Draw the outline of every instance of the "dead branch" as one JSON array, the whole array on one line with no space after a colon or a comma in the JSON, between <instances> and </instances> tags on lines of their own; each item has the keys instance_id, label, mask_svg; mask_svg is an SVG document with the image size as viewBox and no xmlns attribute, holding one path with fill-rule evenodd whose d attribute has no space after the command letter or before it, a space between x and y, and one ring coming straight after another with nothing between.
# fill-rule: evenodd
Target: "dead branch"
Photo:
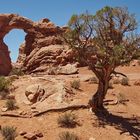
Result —
<instances>
[{"instance_id":1,"label":"dead branch","mask_svg":"<svg viewBox=\"0 0 140 140\"><path fill-rule=\"evenodd\" d=\"M117 75L121 75L125 77L128 77L126 75L120 72L113 71L112 73L116 76Z\"/></svg>"},{"instance_id":2,"label":"dead branch","mask_svg":"<svg viewBox=\"0 0 140 140\"><path fill-rule=\"evenodd\" d=\"M0 115L1 116L9 117L13 117L26 118L31 118L31 116L20 115L18 114L7 113L3 113L1 114Z\"/></svg>"},{"instance_id":3,"label":"dead branch","mask_svg":"<svg viewBox=\"0 0 140 140\"><path fill-rule=\"evenodd\" d=\"M46 113L55 112L64 112L70 110L75 110L84 109L88 109L88 105L74 105L70 106L61 108L56 108L50 109L37 113L32 116L35 117L42 115Z\"/></svg>"}]
</instances>

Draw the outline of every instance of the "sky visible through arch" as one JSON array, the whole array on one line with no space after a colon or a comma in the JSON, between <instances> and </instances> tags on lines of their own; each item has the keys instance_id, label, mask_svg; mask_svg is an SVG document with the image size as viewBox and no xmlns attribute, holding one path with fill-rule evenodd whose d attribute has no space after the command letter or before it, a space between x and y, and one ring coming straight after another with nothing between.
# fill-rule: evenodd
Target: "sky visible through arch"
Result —
<instances>
[{"instance_id":1,"label":"sky visible through arch","mask_svg":"<svg viewBox=\"0 0 140 140\"><path fill-rule=\"evenodd\" d=\"M78 14L82 13L88 10L90 14L95 14L97 10L98 10L108 5L108 6L117 7L115 6L128 7L129 12L131 13L135 13L135 14L140 26L140 0L1 0L0 3L0 13L15 13L28 18L32 19L33 21L37 21L43 18L48 18L57 25L61 26L66 25L72 14ZM11 51L11 55L12 61L16 61L17 58L19 45L23 42L25 37L25 33L21 30L13 30L5 37L5 41L8 46L10 51ZM140 28L139 27L138 32L140 32Z\"/></svg>"}]
</instances>

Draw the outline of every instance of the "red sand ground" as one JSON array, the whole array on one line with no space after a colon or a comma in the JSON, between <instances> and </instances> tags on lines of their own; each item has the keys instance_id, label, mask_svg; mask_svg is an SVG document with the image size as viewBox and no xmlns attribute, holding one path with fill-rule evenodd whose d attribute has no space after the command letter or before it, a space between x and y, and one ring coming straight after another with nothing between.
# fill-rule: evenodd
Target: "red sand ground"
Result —
<instances>
[{"instance_id":1,"label":"red sand ground","mask_svg":"<svg viewBox=\"0 0 140 140\"><path fill-rule=\"evenodd\" d=\"M93 113L92 113L87 109L82 109L74 111L72 112L77 115L78 120L81 125L71 129L67 128L62 128L58 126L57 121L59 115L64 114L63 112L61 113L55 112L57 113L48 113L38 117L30 118L20 118L4 117L0 117L0 123L1 127L6 125L11 126L11 125L17 127L17 131L19 132L22 130L29 132L32 132L38 130L42 132L44 136L45 137L38 139L41 140L59 140L59 133L64 131L68 131L73 132L80 137L80 140L88 140L92 137L96 139L97 140L132 140L139 135L139 140L140 138L140 86L134 86L133 84L135 80L140 79L140 66L131 67L133 66L129 67L122 67L118 68L118 70L127 74L130 79L130 86L114 85L113 84L114 89L109 89L106 99L116 99L117 94L118 92L122 93L125 97L125 98L130 100L126 104L126 105L119 104L115 105L110 105L106 106L106 107L111 114L112 112L112 117L107 117L107 121L102 121L96 118L98 117ZM97 88L97 84L90 84L87 82L81 82L81 86L80 88L82 91L82 95L80 91L77 91L73 99L78 98L82 98L83 92L86 96L83 97L83 102L88 102L88 101L92 96L95 92ZM86 68L80 68L80 74L83 75L81 74L88 75L93 73ZM0 104L1 108L3 106L5 101L1 100L0 99ZM15 139L18 140L23 140L23 137L19 136ZM22 108L26 107L24 104ZM2 138L0 135L0 140L2 140Z\"/></svg>"}]
</instances>

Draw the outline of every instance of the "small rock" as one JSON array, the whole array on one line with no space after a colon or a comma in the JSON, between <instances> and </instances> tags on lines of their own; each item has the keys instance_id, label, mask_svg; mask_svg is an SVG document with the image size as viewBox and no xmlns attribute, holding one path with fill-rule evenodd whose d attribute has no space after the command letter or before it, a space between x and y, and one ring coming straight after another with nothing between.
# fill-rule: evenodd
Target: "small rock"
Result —
<instances>
[{"instance_id":1,"label":"small rock","mask_svg":"<svg viewBox=\"0 0 140 140\"><path fill-rule=\"evenodd\" d=\"M23 136L24 135L28 133L25 131L21 131L20 130L19 135Z\"/></svg>"},{"instance_id":2,"label":"small rock","mask_svg":"<svg viewBox=\"0 0 140 140\"><path fill-rule=\"evenodd\" d=\"M19 115L27 115L27 112L20 110L18 111Z\"/></svg>"},{"instance_id":3,"label":"small rock","mask_svg":"<svg viewBox=\"0 0 140 140\"><path fill-rule=\"evenodd\" d=\"M45 91L41 85L35 84L33 85L31 85L26 88L25 93L25 94L27 98L30 102L34 103L40 100L41 98L45 93Z\"/></svg>"},{"instance_id":4,"label":"small rock","mask_svg":"<svg viewBox=\"0 0 140 140\"><path fill-rule=\"evenodd\" d=\"M43 133L39 131L38 131L34 133L36 134L36 136L40 138L43 137Z\"/></svg>"},{"instance_id":5,"label":"small rock","mask_svg":"<svg viewBox=\"0 0 140 140\"><path fill-rule=\"evenodd\" d=\"M134 83L134 85L139 86L140 86L140 78L138 81L137 79Z\"/></svg>"},{"instance_id":6,"label":"small rock","mask_svg":"<svg viewBox=\"0 0 140 140\"><path fill-rule=\"evenodd\" d=\"M4 107L0 110L3 112L5 112L9 109L5 107Z\"/></svg>"},{"instance_id":7,"label":"small rock","mask_svg":"<svg viewBox=\"0 0 140 140\"><path fill-rule=\"evenodd\" d=\"M24 102L24 104L29 105L33 104L29 101L27 100L26 100L22 102Z\"/></svg>"},{"instance_id":8,"label":"small rock","mask_svg":"<svg viewBox=\"0 0 140 140\"><path fill-rule=\"evenodd\" d=\"M22 115L23 111L21 110L18 111L19 115Z\"/></svg>"},{"instance_id":9,"label":"small rock","mask_svg":"<svg viewBox=\"0 0 140 140\"><path fill-rule=\"evenodd\" d=\"M34 99L34 96L35 95L31 94L28 96L28 100L31 101Z\"/></svg>"},{"instance_id":10,"label":"small rock","mask_svg":"<svg viewBox=\"0 0 140 140\"><path fill-rule=\"evenodd\" d=\"M38 113L39 111L32 109L31 108L31 112L34 113Z\"/></svg>"},{"instance_id":11,"label":"small rock","mask_svg":"<svg viewBox=\"0 0 140 140\"><path fill-rule=\"evenodd\" d=\"M24 135L24 138L28 140L36 140L37 139L36 134L32 133L28 133Z\"/></svg>"},{"instance_id":12,"label":"small rock","mask_svg":"<svg viewBox=\"0 0 140 140\"><path fill-rule=\"evenodd\" d=\"M31 106L31 109L36 109L36 107L35 106Z\"/></svg>"}]
</instances>

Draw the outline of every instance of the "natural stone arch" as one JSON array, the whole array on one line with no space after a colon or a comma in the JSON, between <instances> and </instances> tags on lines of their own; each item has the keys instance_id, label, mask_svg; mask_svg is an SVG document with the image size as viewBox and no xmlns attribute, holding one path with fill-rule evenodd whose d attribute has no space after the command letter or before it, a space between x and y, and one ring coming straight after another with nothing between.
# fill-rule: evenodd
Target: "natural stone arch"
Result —
<instances>
[{"instance_id":1,"label":"natural stone arch","mask_svg":"<svg viewBox=\"0 0 140 140\"><path fill-rule=\"evenodd\" d=\"M58 43L58 44L60 43L56 36L57 34L61 34L63 31L60 27L56 26L47 19L42 19L42 20L38 22L34 22L24 17L14 14L0 14L0 75L8 75L10 72L12 68L11 61L11 59L9 55L8 46L4 43L4 39L5 35L9 33L12 29L19 29L24 30L24 31L26 34L25 39L25 43L23 52L27 57L35 47L39 47L37 45L37 40L40 38L44 38L49 37L50 45L53 41L53 44ZM54 37L50 39L50 36L52 36Z\"/></svg>"},{"instance_id":2,"label":"natural stone arch","mask_svg":"<svg viewBox=\"0 0 140 140\"><path fill-rule=\"evenodd\" d=\"M11 65L11 57L10 59L8 47L4 42L4 39L5 35L9 33L12 29L20 29L24 30L25 34L26 32L29 37L31 33L32 35L33 29L33 22L30 20L20 16L13 14L1 14L0 17L0 75L8 75L11 70L12 66ZM26 41L26 36L25 39Z\"/></svg>"},{"instance_id":3,"label":"natural stone arch","mask_svg":"<svg viewBox=\"0 0 140 140\"><path fill-rule=\"evenodd\" d=\"M9 33L5 35L4 40L5 44L7 45L9 50L12 63L16 66L18 66L17 63L17 62L19 55L20 47L24 42L25 44L25 40L26 32L25 34L24 30L18 29L12 29Z\"/></svg>"}]
</instances>

